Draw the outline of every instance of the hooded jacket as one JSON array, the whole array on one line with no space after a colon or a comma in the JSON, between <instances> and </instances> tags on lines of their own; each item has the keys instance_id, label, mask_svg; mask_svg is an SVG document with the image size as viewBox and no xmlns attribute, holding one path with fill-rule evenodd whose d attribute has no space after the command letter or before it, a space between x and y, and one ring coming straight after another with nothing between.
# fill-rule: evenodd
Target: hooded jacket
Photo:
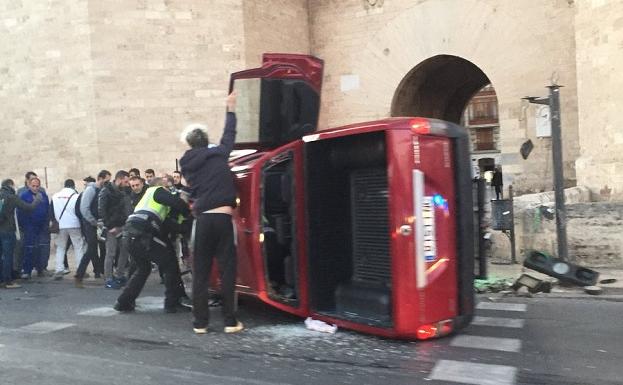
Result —
<instances>
[{"instance_id":1,"label":"hooded jacket","mask_svg":"<svg viewBox=\"0 0 623 385\"><path fill-rule=\"evenodd\" d=\"M18 208L26 212L31 212L39 202L33 202L29 204L21 200L16 194L14 189L9 186L3 186L0 190L0 199L4 200L2 212L0 215L0 232L4 232L11 233L16 231L15 214L15 209Z\"/></svg>"},{"instance_id":2,"label":"hooded jacket","mask_svg":"<svg viewBox=\"0 0 623 385\"><path fill-rule=\"evenodd\" d=\"M47 194L43 191L39 190L39 194L41 194L42 200L35 207L33 211L24 210L18 206L17 211L18 220L20 228L26 228L48 226L49 220L49 200ZM29 189L24 191L23 191L19 198L26 203L32 203L35 199L35 194Z\"/></svg>"},{"instance_id":3,"label":"hooded jacket","mask_svg":"<svg viewBox=\"0 0 623 385\"><path fill-rule=\"evenodd\" d=\"M236 135L236 117L234 113L228 112L226 118L225 128L219 145L212 147L206 147L194 148L186 151L180 160L181 171L190 188L192 200L194 198L193 211L197 214L222 206L236 207L236 191L234 183L234 178L229 166L228 160L234 144Z\"/></svg>"}]
</instances>

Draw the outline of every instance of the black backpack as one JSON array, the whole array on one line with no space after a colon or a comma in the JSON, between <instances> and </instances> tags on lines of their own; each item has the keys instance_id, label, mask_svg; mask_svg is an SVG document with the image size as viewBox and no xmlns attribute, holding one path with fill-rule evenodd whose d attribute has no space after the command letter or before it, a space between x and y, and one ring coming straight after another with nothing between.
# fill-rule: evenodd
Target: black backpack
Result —
<instances>
[{"instance_id":1,"label":"black backpack","mask_svg":"<svg viewBox=\"0 0 623 385\"><path fill-rule=\"evenodd\" d=\"M82 191L78 196L75 205L75 214L78 219L82 221L83 219L83 217L80 210L81 199L82 197Z\"/></svg>"},{"instance_id":2,"label":"black backpack","mask_svg":"<svg viewBox=\"0 0 623 385\"><path fill-rule=\"evenodd\" d=\"M100 189L96 187L95 186L96 191L95 195L91 203L89 208L90 210L92 215L97 219L98 219L98 201ZM84 219L80 210L81 202L81 200L83 193L82 191L78 196L75 206L75 213L77 217L81 220L83 220Z\"/></svg>"}]
</instances>

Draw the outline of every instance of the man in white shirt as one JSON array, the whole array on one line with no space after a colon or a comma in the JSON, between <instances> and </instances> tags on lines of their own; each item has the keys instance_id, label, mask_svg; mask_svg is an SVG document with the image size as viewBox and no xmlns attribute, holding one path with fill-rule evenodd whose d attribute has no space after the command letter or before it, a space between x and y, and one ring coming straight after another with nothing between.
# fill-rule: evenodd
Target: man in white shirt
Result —
<instances>
[{"instance_id":1,"label":"man in white shirt","mask_svg":"<svg viewBox=\"0 0 623 385\"><path fill-rule=\"evenodd\" d=\"M73 245L77 266L84 253L84 243L80 227L80 221L75 212L75 207L78 196L75 186L75 182L71 179L67 179L64 184L64 188L52 196L52 201L53 209L55 218L59 225L59 232L56 239L56 258L54 279L59 280L63 278L64 272L64 264L63 264L68 238L70 238Z\"/></svg>"}]
</instances>

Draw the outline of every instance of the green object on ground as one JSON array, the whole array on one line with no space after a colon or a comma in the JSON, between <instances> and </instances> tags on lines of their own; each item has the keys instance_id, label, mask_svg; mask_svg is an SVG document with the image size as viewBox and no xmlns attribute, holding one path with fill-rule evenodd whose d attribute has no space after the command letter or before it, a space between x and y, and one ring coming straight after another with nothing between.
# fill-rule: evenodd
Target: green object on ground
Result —
<instances>
[{"instance_id":1,"label":"green object on ground","mask_svg":"<svg viewBox=\"0 0 623 385\"><path fill-rule=\"evenodd\" d=\"M513 283L513 279L509 278L490 277L490 278L484 280L482 279L478 279L474 280L474 288L477 293L483 293L490 292L495 293L506 290L510 289Z\"/></svg>"}]
</instances>

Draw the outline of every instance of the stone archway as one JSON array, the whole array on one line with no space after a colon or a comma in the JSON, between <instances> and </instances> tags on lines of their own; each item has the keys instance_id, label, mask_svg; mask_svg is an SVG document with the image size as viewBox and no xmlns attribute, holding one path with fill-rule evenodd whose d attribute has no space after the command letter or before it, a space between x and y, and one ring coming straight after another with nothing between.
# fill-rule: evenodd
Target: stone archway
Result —
<instances>
[{"instance_id":1,"label":"stone archway","mask_svg":"<svg viewBox=\"0 0 623 385\"><path fill-rule=\"evenodd\" d=\"M462 113L473 95L486 85L491 83L489 79L481 69L471 62L458 56L448 55L437 55L423 61L413 68L401 81L392 99L391 116L420 116L441 119L460 124Z\"/></svg>"}]
</instances>

